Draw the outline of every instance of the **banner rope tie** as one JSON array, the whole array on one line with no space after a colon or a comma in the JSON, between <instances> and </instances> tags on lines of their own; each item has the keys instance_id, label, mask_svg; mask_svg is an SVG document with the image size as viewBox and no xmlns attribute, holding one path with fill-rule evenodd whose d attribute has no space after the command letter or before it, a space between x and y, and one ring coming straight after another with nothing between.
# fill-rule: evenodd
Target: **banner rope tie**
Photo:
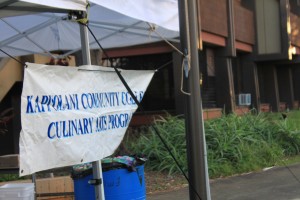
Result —
<instances>
[{"instance_id":1,"label":"banner rope tie","mask_svg":"<svg viewBox=\"0 0 300 200\"><path fill-rule=\"evenodd\" d=\"M183 53L164 37L156 30L156 26L153 24L147 22L147 23L149 26L150 27L149 30L150 33L154 32L155 33L170 46L181 55L183 56L182 65L181 85L181 89L180 90L183 94L187 95L191 95L191 94L183 90L183 79L184 73L185 71L185 76L188 77L188 73L189 73L191 67L190 66L190 56Z\"/></svg>"},{"instance_id":2,"label":"banner rope tie","mask_svg":"<svg viewBox=\"0 0 300 200\"><path fill-rule=\"evenodd\" d=\"M166 63L162 65L156 69L155 68L155 72L158 72L162 69L166 67L170 64L174 62L171 60Z\"/></svg>"},{"instance_id":3,"label":"banner rope tie","mask_svg":"<svg viewBox=\"0 0 300 200\"><path fill-rule=\"evenodd\" d=\"M154 25L147 22L147 24L148 24L150 28L149 29L150 32L154 32L155 33L163 40L169 45L176 51L181 55L184 56L184 53L182 52L177 48L170 42L158 32L156 31L156 27Z\"/></svg>"},{"instance_id":4,"label":"banner rope tie","mask_svg":"<svg viewBox=\"0 0 300 200\"><path fill-rule=\"evenodd\" d=\"M187 79L188 75L188 74L190 70L190 57L189 55L185 55L182 61L182 66L181 73L182 71L181 78L181 92L186 95L189 95L190 97L191 93L184 91L183 86L183 77L185 76Z\"/></svg>"}]
</instances>

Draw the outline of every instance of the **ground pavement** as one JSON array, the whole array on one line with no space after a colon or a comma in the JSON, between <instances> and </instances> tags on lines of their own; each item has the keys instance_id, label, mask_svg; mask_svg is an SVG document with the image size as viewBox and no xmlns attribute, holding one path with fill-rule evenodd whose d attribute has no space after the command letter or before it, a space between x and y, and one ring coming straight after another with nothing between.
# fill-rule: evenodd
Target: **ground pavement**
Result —
<instances>
[{"instance_id":1,"label":"ground pavement","mask_svg":"<svg viewBox=\"0 0 300 200\"><path fill-rule=\"evenodd\" d=\"M286 167L276 167L260 172L253 173L221 179L212 180L210 181L211 197L212 200L300 200L300 164L296 164ZM157 194L148 195L146 200L189 200L189 195L188 188L184 188L182 189L170 192L164 192Z\"/></svg>"}]
</instances>

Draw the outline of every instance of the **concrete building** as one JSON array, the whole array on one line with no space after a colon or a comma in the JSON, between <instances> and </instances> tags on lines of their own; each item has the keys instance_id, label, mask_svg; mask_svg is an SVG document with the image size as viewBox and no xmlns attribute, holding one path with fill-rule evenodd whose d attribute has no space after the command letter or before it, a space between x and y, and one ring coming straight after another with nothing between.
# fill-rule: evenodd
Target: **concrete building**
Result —
<instances>
[{"instance_id":1,"label":"concrete building","mask_svg":"<svg viewBox=\"0 0 300 200\"><path fill-rule=\"evenodd\" d=\"M204 108L203 114L205 119L221 116L222 112L234 112L241 114L255 108L259 111L285 111L289 109L298 109L300 98L300 19L300 1L296 0L198 0L199 52L201 94ZM181 91L182 65L182 56L165 42L149 44L123 48L111 49L106 50L108 54L120 68L129 69L160 69L155 75L147 91L142 103L146 113L137 113L133 120L132 125L140 125L148 122L145 116L160 114L167 111L173 114L182 114L184 110L184 95ZM18 144L17 140L20 127L19 104L22 85L22 77L23 71L22 66L10 59L2 59L0 63L0 114L5 115L7 120L0 121L0 127L5 127L14 134L5 134L8 138L0 140L1 154L18 153ZM49 57L42 60L37 56L21 57L20 60L41 63L49 63ZM102 64L106 58L100 59L100 51L93 51L93 63ZM80 65L80 56L76 55L76 64ZM172 43L179 48L180 44Z\"/></svg>"},{"instance_id":2,"label":"concrete building","mask_svg":"<svg viewBox=\"0 0 300 200\"><path fill-rule=\"evenodd\" d=\"M284 111L288 109L298 109L300 95L298 75L299 71L300 37L299 33L300 19L300 2L295 0L200 0L198 8L199 42L199 53L201 92L205 114L219 115L221 111L243 113L252 108L262 111ZM176 51L165 43L157 43L152 45L120 49L114 49L108 50L109 56L120 61L120 66L124 68L147 69L153 69L171 61L166 68L162 70L150 88L148 94L153 100L149 106L144 102L145 107L150 111L154 111L163 109L173 111L178 114L183 113L183 95L180 90L182 70L181 66L182 58Z\"/></svg>"}]
</instances>

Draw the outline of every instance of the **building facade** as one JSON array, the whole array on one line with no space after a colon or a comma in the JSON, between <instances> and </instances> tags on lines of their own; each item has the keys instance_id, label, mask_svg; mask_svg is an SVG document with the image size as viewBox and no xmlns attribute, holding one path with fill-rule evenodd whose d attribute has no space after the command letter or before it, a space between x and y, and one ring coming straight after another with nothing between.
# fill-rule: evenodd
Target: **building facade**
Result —
<instances>
[{"instance_id":1,"label":"building facade","mask_svg":"<svg viewBox=\"0 0 300 200\"><path fill-rule=\"evenodd\" d=\"M285 111L291 109L298 109L300 97L299 61L300 47L300 2L295 0L198 0L198 7L199 42L201 47L199 53L201 93L204 111L204 117L217 116L224 110L228 113L233 112L240 114L254 108L260 111ZM129 62L121 64L126 69L131 67L144 69L144 65L148 65L148 69L154 69L172 59L171 63L150 87L149 96L153 105L148 107L149 112L163 109L173 111L178 114L184 113L184 96L181 92L182 58L176 51L165 43L158 43L148 46L144 46L122 49L114 49L108 50L110 56L114 58L133 60L140 56L140 61L130 66ZM160 106L156 107L153 102L157 102ZM145 62L147 58L154 57L149 61ZM179 48L181 44L174 44Z\"/></svg>"},{"instance_id":2,"label":"building facade","mask_svg":"<svg viewBox=\"0 0 300 200\"><path fill-rule=\"evenodd\" d=\"M300 0L198 0L198 6L199 48L199 61L201 92L203 111L203 115L205 119L221 116L222 112L243 114L253 108L259 111L284 111L294 109L299 109L300 91ZM132 122L132 126L141 125L147 123L151 117L145 118L145 114L149 116L165 113L184 114L184 95L181 91L182 69L182 56L168 44L163 42L149 44L123 48L111 49L106 50L109 57L113 59L117 67L128 69L146 69L157 70L142 102L145 112L136 114ZM0 137L10 137L2 140L0 152L7 150L7 146L14 147L4 154L18 152L17 140L20 128L19 106L23 71L22 66L8 59L2 59L0 63L0 113L6 121L0 121L0 128L6 128L14 134L0 134ZM103 64L107 58L100 59L99 51L93 51L93 64ZM45 63L50 60L39 60L40 58L33 56L28 58L19 58L30 62ZM80 66L80 59L76 55L76 64ZM180 43L172 43L175 47L180 48ZM14 113L10 112L13 107Z\"/></svg>"}]
</instances>

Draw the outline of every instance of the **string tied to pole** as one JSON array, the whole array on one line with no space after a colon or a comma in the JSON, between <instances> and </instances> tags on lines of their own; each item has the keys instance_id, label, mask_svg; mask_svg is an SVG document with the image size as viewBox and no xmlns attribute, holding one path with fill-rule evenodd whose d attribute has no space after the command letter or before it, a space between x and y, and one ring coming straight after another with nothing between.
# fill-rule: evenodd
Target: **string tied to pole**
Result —
<instances>
[{"instance_id":1,"label":"string tied to pole","mask_svg":"<svg viewBox=\"0 0 300 200\"><path fill-rule=\"evenodd\" d=\"M152 32L153 33L155 33L157 28L157 26L156 25L152 23L148 23L149 27L148 31L149 29L149 35L148 33L149 39L151 39Z\"/></svg>"},{"instance_id":2,"label":"string tied to pole","mask_svg":"<svg viewBox=\"0 0 300 200\"><path fill-rule=\"evenodd\" d=\"M190 95L192 94L186 91L184 91L183 86L183 80L184 76L186 78L188 78L191 67L190 62L190 55L186 53L183 58L182 62L182 66L180 67L182 67L181 72L182 72L181 77L181 92L186 95Z\"/></svg>"},{"instance_id":3,"label":"string tied to pole","mask_svg":"<svg viewBox=\"0 0 300 200\"><path fill-rule=\"evenodd\" d=\"M151 126L156 134L159 138L161 142L162 142L164 146L170 154L175 163L181 172L182 174L188 182L190 184L191 184L189 179L185 172L184 173L183 169L177 160L175 156L172 152L167 143L159 132L159 130L153 125L151 125ZM130 87L128 85L126 81L117 68L113 66L113 68L123 84L131 96L134 101L143 113L144 110L140 103L137 99ZM86 25L89 31L95 40L96 42L102 50L105 56L111 61L111 59L100 43L96 38L96 37L88 25ZM191 186L193 190L196 194L199 199L200 200L201 200L201 198L200 196L193 185L191 185ZM158 68L158 70L168 65L169 63L169 62L162 66L163 67ZM190 57L188 56L187 56L188 58Z\"/></svg>"},{"instance_id":4,"label":"string tied to pole","mask_svg":"<svg viewBox=\"0 0 300 200\"><path fill-rule=\"evenodd\" d=\"M157 26L153 24L147 22L147 23L149 26L150 27L149 30L151 33L155 33L156 34L169 45L176 51L181 55L184 56L184 53L182 52L177 48L170 42L157 31Z\"/></svg>"},{"instance_id":5,"label":"string tied to pole","mask_svg":"<svg viewBox=\"0 0 300 200\"><path fill-rule=\"evenodd\" d=\"M183 53L164 37L157 31L157 29L156 25L151 23L146 23L148 24L150 28L149 29L150 33L154 33L156 34L162 39L170 46L181 55L183 56L182 62L182 66L181 72L182 70L181 79L181 88L180 90L183 94L188 95L192 95L188 92L184 91L183 86L183 77L188 78L190 69L191 68L190 61L190 56L187 51L186 49L184 53Z\"/></svg>"}]
</instances>

